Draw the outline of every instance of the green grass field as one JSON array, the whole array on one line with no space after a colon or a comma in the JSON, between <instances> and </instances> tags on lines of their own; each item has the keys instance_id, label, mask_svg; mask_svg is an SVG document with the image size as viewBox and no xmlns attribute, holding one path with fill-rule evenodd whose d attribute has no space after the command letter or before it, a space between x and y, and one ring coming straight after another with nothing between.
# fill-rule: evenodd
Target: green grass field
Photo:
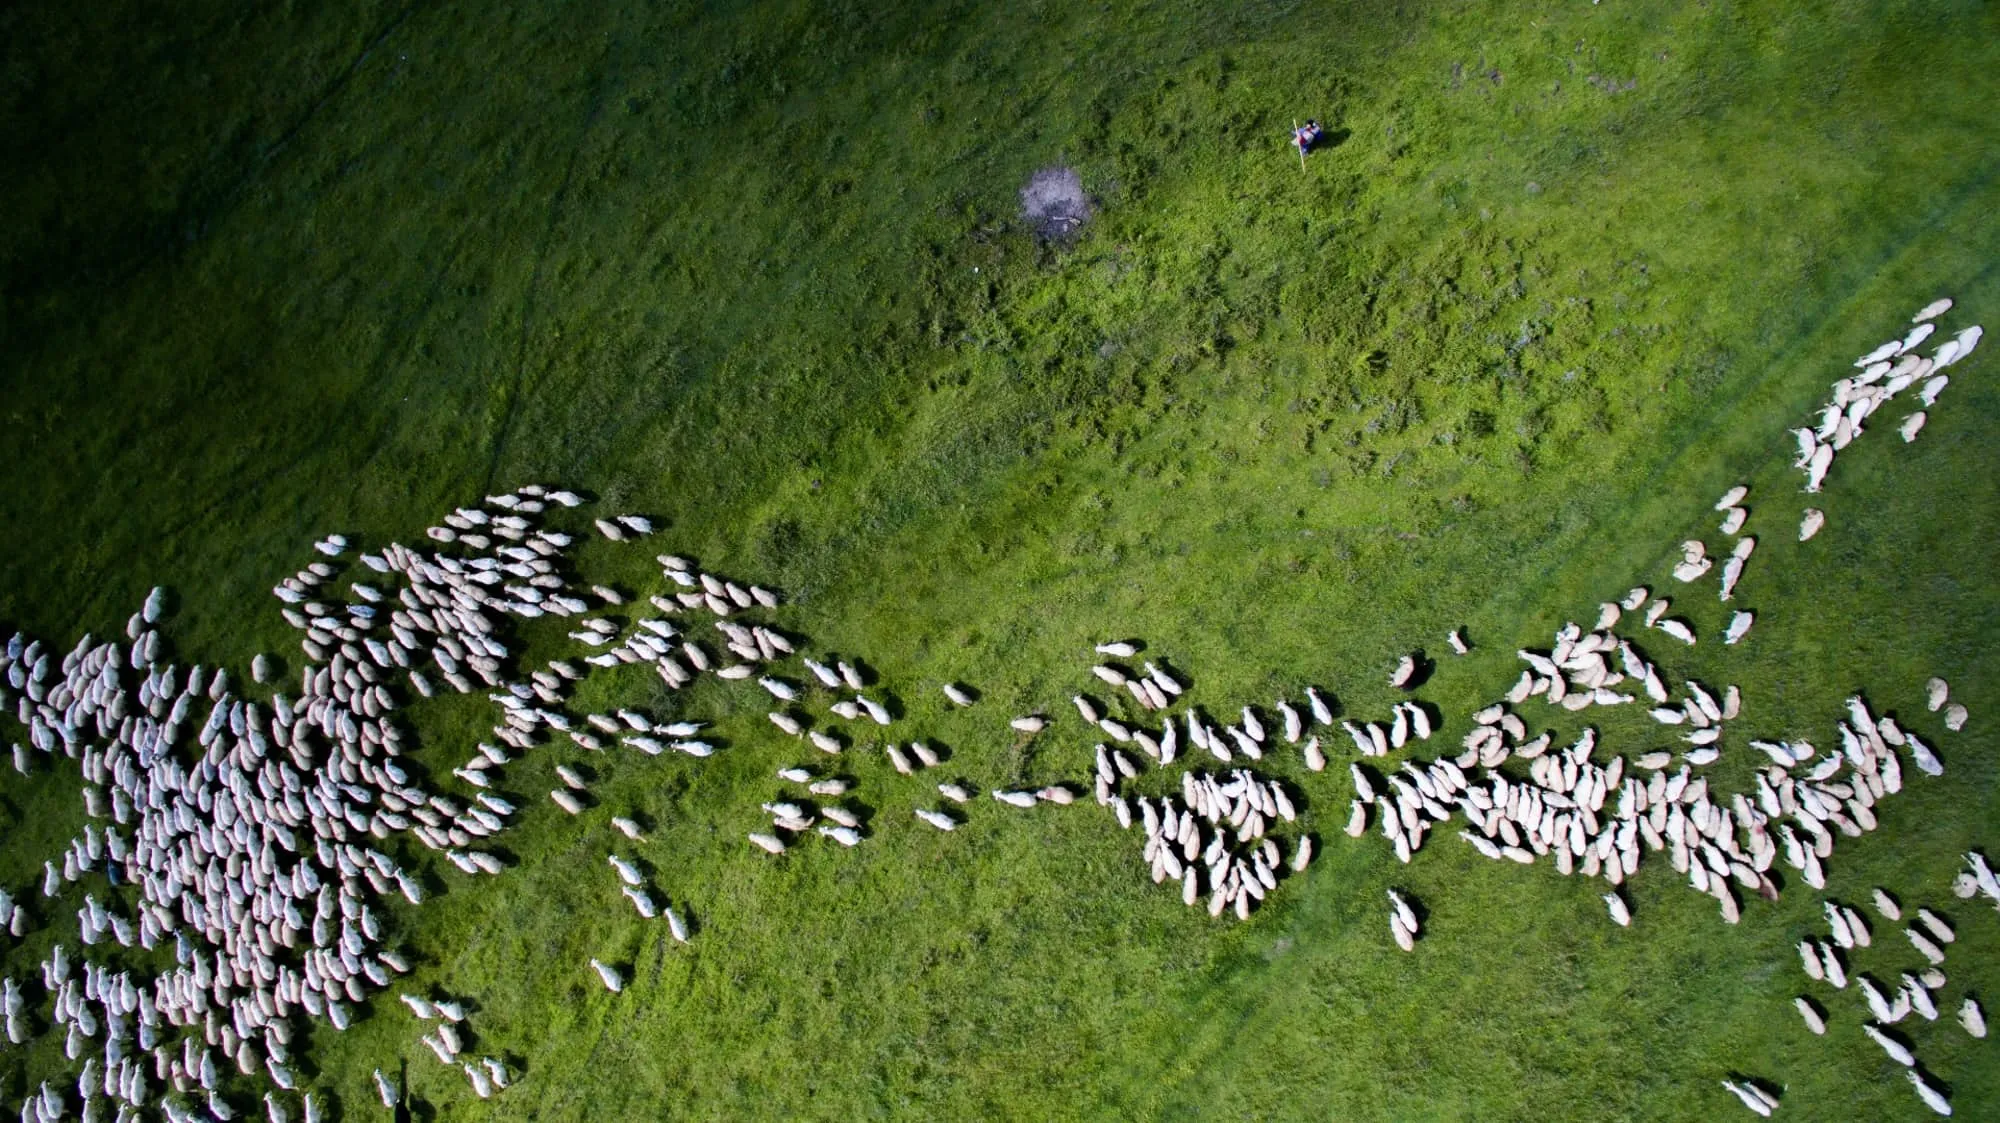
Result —
<instances>
[{"instance_id":1,"label":"green grass field","mask_svg":"<svg viewBox=\"0 0 2000 1123\"><path fill-rule=\"evenodd\" d=\"M876 5L765 0L735 5L66 5L33 0L1 11L0 621L69 648L83 631L112 636L155 583L175 591L167 631L179 658L246 670L255 651L298 652L268 590L326 533L410 542L450 507L532 480L565 484L665 524L646 546L587 545L588 577L657 592L659 549L786 591L783 626L872 667L908 709L899 731L951 747L950 772L982 787L1088 779L1092 740L1068 712L1098 640L1143 636L1218 717L1319 684L1356 718L1386 715L1397 656L1426 649L1447 746L1520 673L1515 654L1640 583L1673 595L1704 641L1649 646L1672 676L1741 684L1745 706L1710 784L1747 791L1757 736L1828 742L1856 691L1938 744L1946 775L1916 777L1829 860L1828 895L1860 906L1877 884L1956 920L1946 994L2000 998L2000 917L1948 892L1962 850L1997 846L2000 399L1991 344L1961 364L1912 445L1883 417L1836 462L1825 495L1801 497L1787 428L1812 421L1832 382L1936 295L1957 298L1946 329L2000 321L2000 12L1981 2L1778 4L1627 2ZM468 997L477 1050L510 1058L519 1084L485 1103L418 1044L419 1025L386 996L345 1034L315 1026L301 1067L348 1119L378 1118L368 1073L398 1069L435 1119L1681 1119L1743 1112L1717 1081L1740 1072L1785 1088L1780 1119L1925 1119L1898 1066L1860 1034L1861 998L1807 983L1791 945L1822 924L1818 895L1797 881L1731 928L1656 855L1629 886L1635 925L1612 927L1592 881L1482 859L1445 828L1405 867L1376 834L1346 839L1346 737L1323 775L1275 752L1323 852L1248 921L1213 920L1147 879L1139 839L1089 803L1018 813L987 800L950 836L910 820L936 780L850 753L873 836L770 860L741 841L801 750L764 722L759 691L713 682L671 698L638 671L591 680L577 707L632 704L716 719L732 745L708 761L542 749L504 772L525 814L500 841L517 867L476 882L429 858L439 895L390 918L425 986ZM41 863L83 823L74 769L0 780L0 887L38 899ZM1741 648L1716 642L1729 608L1667 577L1682 538L1718 538L1712 502L1743 481L1760 546L1737 597L1759 620ZM1947 1018L1901 1026L1964 1118L2000 1118L2000 1063ZM655 824L639 855L699 928L686 948L632 913L604 861L618 810ZM1101 212L1071 245L1038 245L1017 216L1023 181L1056 162L1077 168ZM419 760L445 778L494 719L482 699L412 706ZM1588 723L1627 758L1668 742L1641 712L1548 710L1526 709L1565 742ZM0 1051L0 1104L69 1069L53 1037ZM590 764L601 809L572 820L542 798L559 762ZM1389 942L1385 887L1422 901L1427 935L1408 956ZM1890 980L1916 960L1886 921L1856 966ZM61 931L0 939L0 971L26 979ZM1934 674L1973 715L1955 736L1922 709ZM1285 136L1306 115L1337 138L1302 169ZM1789 1005L1806 992L1834 1011L1828 1037L1810 1037ZM633 969L625 994L606 994L584 964L592 955ZM1062 720L1030 743L1005 721L1037 707ZM524 631L538 657L568 649L554 623ZM956 678L985 696L950 713L936 686ZM1813 543L1792 540L1809 501L1830 517ZM1477 650L1452 659L1443 635L1463 624Z\"/></svg>"}]
</instances>

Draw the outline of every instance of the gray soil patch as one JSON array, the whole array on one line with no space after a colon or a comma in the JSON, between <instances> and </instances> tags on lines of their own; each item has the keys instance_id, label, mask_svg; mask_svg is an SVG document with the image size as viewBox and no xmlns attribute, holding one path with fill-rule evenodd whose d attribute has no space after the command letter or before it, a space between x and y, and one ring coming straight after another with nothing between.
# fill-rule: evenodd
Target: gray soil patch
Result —
<instances>
[{"instance_id":1,"label":"gray soil patch","mask_svg":"<svg viewBox=\"0 0 2000 1123\"><path fill-rule=\"evenodd\" d=\"M1095 213L1095 203L1085 191L1078 173L1069 167L1058 165L1036 171L1021 190L1022 216L1040 240L1054 242L1067 241L1074 237Z\"/></svg>"}]
</instances>

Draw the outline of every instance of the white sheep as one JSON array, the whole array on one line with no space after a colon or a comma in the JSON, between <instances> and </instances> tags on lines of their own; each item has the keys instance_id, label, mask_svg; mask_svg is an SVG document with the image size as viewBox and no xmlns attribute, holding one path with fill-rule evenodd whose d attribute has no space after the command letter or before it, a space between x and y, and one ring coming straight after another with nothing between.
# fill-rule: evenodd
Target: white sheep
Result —
<instances>
[{"instance_id":1,"label":"white sheep","mask_svg":"<svg viewBox=\"0 0 2000 1123\"><path fill-rule=\"evenodd\" d=\"M594 970L607 990L615 994L623 992L624 980L619 971L595 958L591 958L588 963Z\"/></svg>"},{"instance_id":2,"label":"white sheep","mask_svg":"<svg viewBox=\"0 0 2000 1123\"><path fill-rule=\"evenodd\" d=\"M1905 1072L1906 1077L1924 1103L1939 1115L1949 1116L1953 1113L1950 1103L1936 1088L1932 1087L1916 1069L1912 1068Z\"/></svg>"},{"instance_id":3,"label":"white sheep","mask_svg":"<svg viewBox=\"0 0 2000 1123\"><path fill-rule=\"evenodd\" d=\"M1410 655L1404 655L1399 661L1389 677L1389 685L1398 688L1404 688L1414 676L1416 669L1416 663L1414 657Z\"/></svg>"},{"instance_id":4,"label":"white sheep","mask_svg":"<svg viewBox=\"0 0 2000 1123\"><path fill-rule=\"evenodd\" d=\"M918 819L939 830L949 832L955 830L958 824L956 820L949 815L942 812L924 808L918 808L913 812ZM1029 795L1029 805L1033 804L1033 797Z\"/></svg>"}]
</instances>

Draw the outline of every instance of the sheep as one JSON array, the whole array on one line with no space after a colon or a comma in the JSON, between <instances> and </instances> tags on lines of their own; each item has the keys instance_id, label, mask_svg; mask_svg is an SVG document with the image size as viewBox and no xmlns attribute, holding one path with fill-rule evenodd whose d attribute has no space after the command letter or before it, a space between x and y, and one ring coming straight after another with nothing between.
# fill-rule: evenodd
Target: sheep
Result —
<instances>
[{"instance_id":1,"label":"sheep","mask_svg":"<svg viewBox=\"0 0 2000 1123\"><path fill-rule=\"evenodd\" d=\"M373 1077L379 1098L385 1108L395 1108L401 1100L400 1092L396 1084L378 1068L373 1071Z\"/></svg>"},{"instance_id":2,"label":"sheep","mask_svg":"<svg viewBox=\"0 0 2000 1123\"><path fill-rule=\"evenodd\" d=\"M615 994L622 992L625 982L620 972L613 967L602 962L595 958L591 958L588 963L596 973L607 990Z\"/></svg>"},{"instance_id":3,"label":"sheep","mask_svg":"<svg viewBox=\"0 0 2000 1123\"><path fill-rule=\"evenodd\" d=\"M1927 321L1932 320L1951 309L1954 303L1952 298L1947 297L1938 299L1926 305L1913 316L1911 322L1915 324L1921 324Z\"/></svg>"},{"instance_id":4,"label":"sheep","mask_svg":"<svg viewBox=\"0 0 2000 1123\"><path fill-rule=\"evenodd\" d=\"M748 840L754 845L769 854L776 855L784 853L787 845L779 839L769 834L753 832L747 835Z\"/></svg>"},{"instance_id":5,"label":"sheep","mask_svg":"<svg viewBox=\"0 0 2000 1123\"><path fill-rule=\"evenodd\" d=\"M662 910L668 925L670 934L676 942L684 944L689 942L689 931L682 917L670 905Z\"/></svg>"},{"instance_id":6,"label":"sheep","mask_svg":"<svg viewBox=\"0 0 2000 1123\"><path fill-rule=\"evenodd\" d=\"M607 863L613 867L620 879L628 886L639 886L643 884L643 879L640 873L633 864L615 854L607 855Z\"/></svg>"},{"instance_id":7,"label":"sheep","mask_svg":"<svg viewBox=\"0 0 2000 1123\"><path fill-rule=\"evenodd\" d=\"M1046 726L1046 719L1038 715L1029 715L1012 719L1009 724L1015 730L1019 732L1032 735L1041 732Z\"/></svg>"},{"instance_id":8,"label":"sheep","mask_svg":"<svg viewBox=\"0 0 2000 1123\"><path fill-rule=\"evenodd\" d=\"M961 707L968 707L974 704L975 699L962 686L952 683L945 683L942 688L943 692L951 703Z\"/></svg>"},{"instance_id":9,"label":"sheep","mask_svg":"<svg viewBox=\"0 0 2000 1123\"><path fill-rule=\"evenodd\" d=\"M1912 733L1905 731L1906 745L1917 768L1929 776L1935 777L1943 774L1943 764L1928 745Z\"/></svg>"},{"instance_id":10,"label":"sheep","mask_svg":"<svg viewBox=\"0 0 2000 1123\"><path fill-rule=\"evenodd\" d=\"M1863 1023L1862 1028L1863 1032L1880 1046L1891 1059L1905 1066L1914 1066L1916 1062L1914 1055L1900 1042L1886 1035L1872 1023Z\"/></svg>"},{"instance_id":11,"label":"sheep","mask_svg":"<svg viewBox=\"0 0 2000 1123\"><path fill-rule=\"evenodd\" d=\"M1794 998L1794 1004L1810 1032L1817 1036L1823 1036L1827 1029L1821 1010L1808 998L1801 996Z\"/></svg>"},{"instance_id":12,"label":"sheep","mask_svg":"<svg viewBox=\"0 0 2000 1123\"><path fill-rule=\"evenodd\" d=\"M1031 792L995 790L991 793L996 800L1018 808L1032 808L1037 801L1035 794Z\"/></svg>"},{"instance_id":13,"label":"sheep","mask_svg":"<svg viewBox=\"0 0 2000 1123\"><path fill-rule=\"evenodd\" d=\"M817 828L819 833L844 847L853 847L861 840L859 835L854 829L841 826L830 826L822 825Z\"/></svg>"},{"instance_id":14,"label":"sheep","mask_svg":"<svg viewBox=\"0 0 2000 1123\"><path fill-rule=\"evenodd\" d=\"M1334 717L1331 707L1314 687L1307 687L1306 692L1315 721L1322 725L1333 725Z\"/></svg>"},{"instance_id":15,"label":"sheep","mask_svg":"<svg viewBox=\"0 0 2000 1123\"><path fill-rule=\"evenodd\" d=\"M1927 1021L1937 1021L1940 1015L1928 989L1920 979L1904 972L1898 1003L1907 1002L1912 1009Z\"/></svg>"},{"instance_id":16,"label":"sheep","mask_svg":"<svg viewBox=\"0 0 2000 1123\"><path fill-rule=\"evenodd\" d=\"M941 795L955 803L964 804L972 799L972 794L959 785L952 783L941 783L937 785L937 789Z\"/></svg>"},{"instance_id":17,"label":"sheep","mask_svg":"<svg viewBox=\"0 0 2000 1123\"><path fill-rule=\"evenodd\" d=\"M809 730L807 734L808 740L817 748L828 755L837 755L843 751L843 745L834 735L817 730Z\"/></svg>"},{"instance_id":18,"label":"sheep","mask_svg":"<svg viewBox=\"0 0 2000 1123\"><path fill-rule=\"evenodd\" d=\"M1631 923L1631 915L1628 907L1618 892L1614 891L1603 894L1603 899L1606 905L1610 916L1614 923L1621 927L1629 927Z\"/></svg>"},{"instance_id":19,"label":"sheep","mask_svg":"<svg viewBox=\"0 0 2000 1123\"><path fill-rule=\"evenodd\" d=\"M1280 713L1284 727L1284 735L1287 743L1298 744L1303 736L1303 724L1299 713L1282 699L1275 704Z\"/></svg>"},{"instance_id":20,"label":"sheep","mask_svg":"<svg viewBox=\"0 0 2000 1123\"><path fill-rule=\"evenodd\" d=\"M1655 627L1666 634L1691 646L1696 644L1696 637L1690 626L1678 619L1662 619Z\"/></svg>"},{"instance_id":21,"label":"sheep","mask_svg":"<svg viewBox=\"0 0 2000 1123\"><path fill-rule=\"evenodd\" d=\"M1955 933L1945 921L1927 908L1919 907L1916 914L1917 921L1927 930L1927 934L1938 944L1949 944L1955 942Z\"/></svg>"},{"instance_id":22,"label":"sheep","mask_svg":"<svg viewBox=\"0 0 2000 1123\"><path fill-rule=\"evenodd\" d=\"M1311 862L1313 855L1313 841L1311 835L1304 835L1299 839L1290 863L1290 869L1294 872L1303 872Z\"/></svg>"},{"instance_id":23,"label":"sheep","mask_svg":"<svg viewBox=\"0 0 2000 1123\"><path fill-rule=\"evenodd\" d=\"M1804 511L1798 534L1798 540L1803 543L1814 537L1825 524L1825 513L1817 508L1809 508Z\"/></svg>"},{"instance_id":24,"label":"sheep","mask_svg":"<svg viewBox=\"0 0 2000 1123\"><path fill-rule=\"evenodd\" d=\"M1913 926L1903 929L1906 937L1913 947L1934 966L1941 966L1946 956L1940 947L1924 933Z\"/></svg>"},{"instance_id":25,"label":"sheep","mask_svg":"<svg viewBox=\"0 0 2000 1123\"><path fill-rule=\"evenodd\" d=\"M950 832L955 830L958 824L956 820L946 813L924 808L917 808L914 813L917 818L940 831ZM1033 797L1029 796L1029 805L1032 805Z\"/></svg>"},{"instance_id":26,"label":"sheep","mask_svg":"<svg viewBox=\"0 0 2000 1123\"><path fill-rule=\"evenodd\" d=\"M1905 443L1912 443L1924 427L1927 417L1925 411L1919 410L1908 415L1898 429L1899 434Z\"/></svg>"},{"instance_id":27,"label":"sheep","mask_svg":"<svg viewBox=\"0 0 2000 1123\"><path fill-rule=\"evenodd\" d=\"M1389 685L1396 688L1405 688L1415 675L1416 667L1414 656L1405 655L1399 661L1389 677Z\"/></svg>"},{"instance_id":28,"label":"sheep","mask_svg":"<svg viewBox=\"0 0 2000 1123\"><path fill-rule=\"evenodd\" d=\"M1736 611L1731 617L1724 634L1724 645L1734 645L1740 642L1747 634L1754 622L1754 613L1743 611Z\"/></svg>"},{"instance_id":29,"label":"sheep","mask_svg":"<svg viewBox=\"0 0 2000 1123\"><path fill-rule=\"evenodd\" d=\"M1941 1092L1929 1084L1916 1068L1909 1068L1904 1074L1924 1103L1939 1115L1948 1116L1952 1114L1951 1105Z\"/></svg>"},{"instance_id":30,"label":"sheep","mask_svg":"<svg viewBox=\"0 0 2000 1123\"><path fill-rule=\"evenodd\" d=\"M1861 992L1872 1014L1877 1021L1887 1024L1898 1020L1891 1008L1887 999L1883 996L1870 979L1864 976L1857 980L1857 987Z\"/></svg>"},{"instance_id":31,"label":"sheep","mask_svg":"<svg viewBox=\"0 0 2000 1123\"><path fill-rule=\"evenodd\" d=\"M1900 908L1895 900L1883 889L1878 887L1873 892L1873 903L1878 913L1886 919L1893 921L1901 919Z\"/></svg>"},{"instance_id":32,"label":"sheep","mask_svg":"<svg viewBox=\"0 0 2000 1123\"><path fill-rule=\"evenodd\" d=\"M1733 1094L1748 1108L1762 1117L1770 1117L1776 1104L1755 1086L1747 1083L1741 1084L1726 1079L1719 1082L1722 1086Z\"/></svg>"},{"instance_id":33,"label":"sheep","mask_svg":"<svg viewBox=\"0 0 2000 1123\"><path fill-rule=\"evenodd\" d=\"M1949 698L1949 687L1947 681L1940 677L1933 677L1926 682L1926 704L1929 711L1936 712L1946 705Z\"/></svg>"},{"instance_id":34,"label":"sheep","mask_svg":"<svg viewBox=\"0 0 2000 1123\"><path fill-rule=\"evenodd\" d=\"M1179 697L1186 688L1167 671L1148 660L1143 666L1148 679L1168 698Z\"/></svg>"},{"instance_id":35,"label":"sheep","mask_svg":"<svg viewBox=\"0 0 2000 1123\"><path fill-rule=\"evenodd\" d=\"M1316 773L1324 770L1326 763L1326 758L1320 746L1319 737L1315 736L1308 739L1302 747L1303 760L1308 770Z\"/></svg>"},{"instance_id":36,"label":"sheep","mask_svg":"<svg viewBox=\"0 0 2000 1123\"><path fill-rule=\"evenodd\" d=\"M1397 912L1392 911L1390 918L1390 925L1392 936L1397 946L1405 952L1413 952L1415 934L1410 930Z\"/></svg>"},{"instance_id":37,"label":"sheep","mask_svg":"<svg viewBox=\"0 0 2000 1123\"><path fill-rule=\"evenodd\" d=\"M567 791L560 789L550 791L550 797L562 810L571 815L577 815L582 813L584 809L583 804Z\"/></svg>"},{"instance_id":38,"label":"sheep","mask_svg":"<svg viewBox=\"0 0 2000 1123\"><path fill-rule=\"evenodd\" d=\"M1138 647L1135 642L1114 641L1096 645L1095 649L1096 653L1109 656L1113 658L1130 658L1138 654Z\"/></svg>"},{"instance_id":39,"label":"sheep","mask_svg":"<svg viewBox=\"0 0 2000 1123\"><path fill-rule=\"evenodd\" d=\"M1958 1020L1967 1033L1975 1038L1984 1038L1986 1034L1986 1024L1980 1004L1972 997L1968 996L1964 999L1958 1014Z\"/></svg>"}]
</instances>

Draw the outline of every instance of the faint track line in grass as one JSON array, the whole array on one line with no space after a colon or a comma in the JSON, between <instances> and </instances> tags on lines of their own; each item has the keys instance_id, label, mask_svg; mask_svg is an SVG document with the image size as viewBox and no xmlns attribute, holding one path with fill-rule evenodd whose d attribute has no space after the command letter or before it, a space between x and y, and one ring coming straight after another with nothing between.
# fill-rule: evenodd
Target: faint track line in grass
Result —
<instances>
[{"instance_id":1,"label":"faint track line in grass","mask_svg":"<svg viewBox=\"0 0 2000 1123\"><path fill-rule=\"evenodd\" d=\"M547 221L535 252L534 261L522 298L515 368L505 392L505 407L493 439L484 486L485 491L493 490L520 408L520 399L526 389L529 341L543 276L581 156L602 113L606 90L612 85L615 74L610 61L620 42L614 38L604 49L585 111L560 182L549 201Z\"/></svg>"}]
</instances>

